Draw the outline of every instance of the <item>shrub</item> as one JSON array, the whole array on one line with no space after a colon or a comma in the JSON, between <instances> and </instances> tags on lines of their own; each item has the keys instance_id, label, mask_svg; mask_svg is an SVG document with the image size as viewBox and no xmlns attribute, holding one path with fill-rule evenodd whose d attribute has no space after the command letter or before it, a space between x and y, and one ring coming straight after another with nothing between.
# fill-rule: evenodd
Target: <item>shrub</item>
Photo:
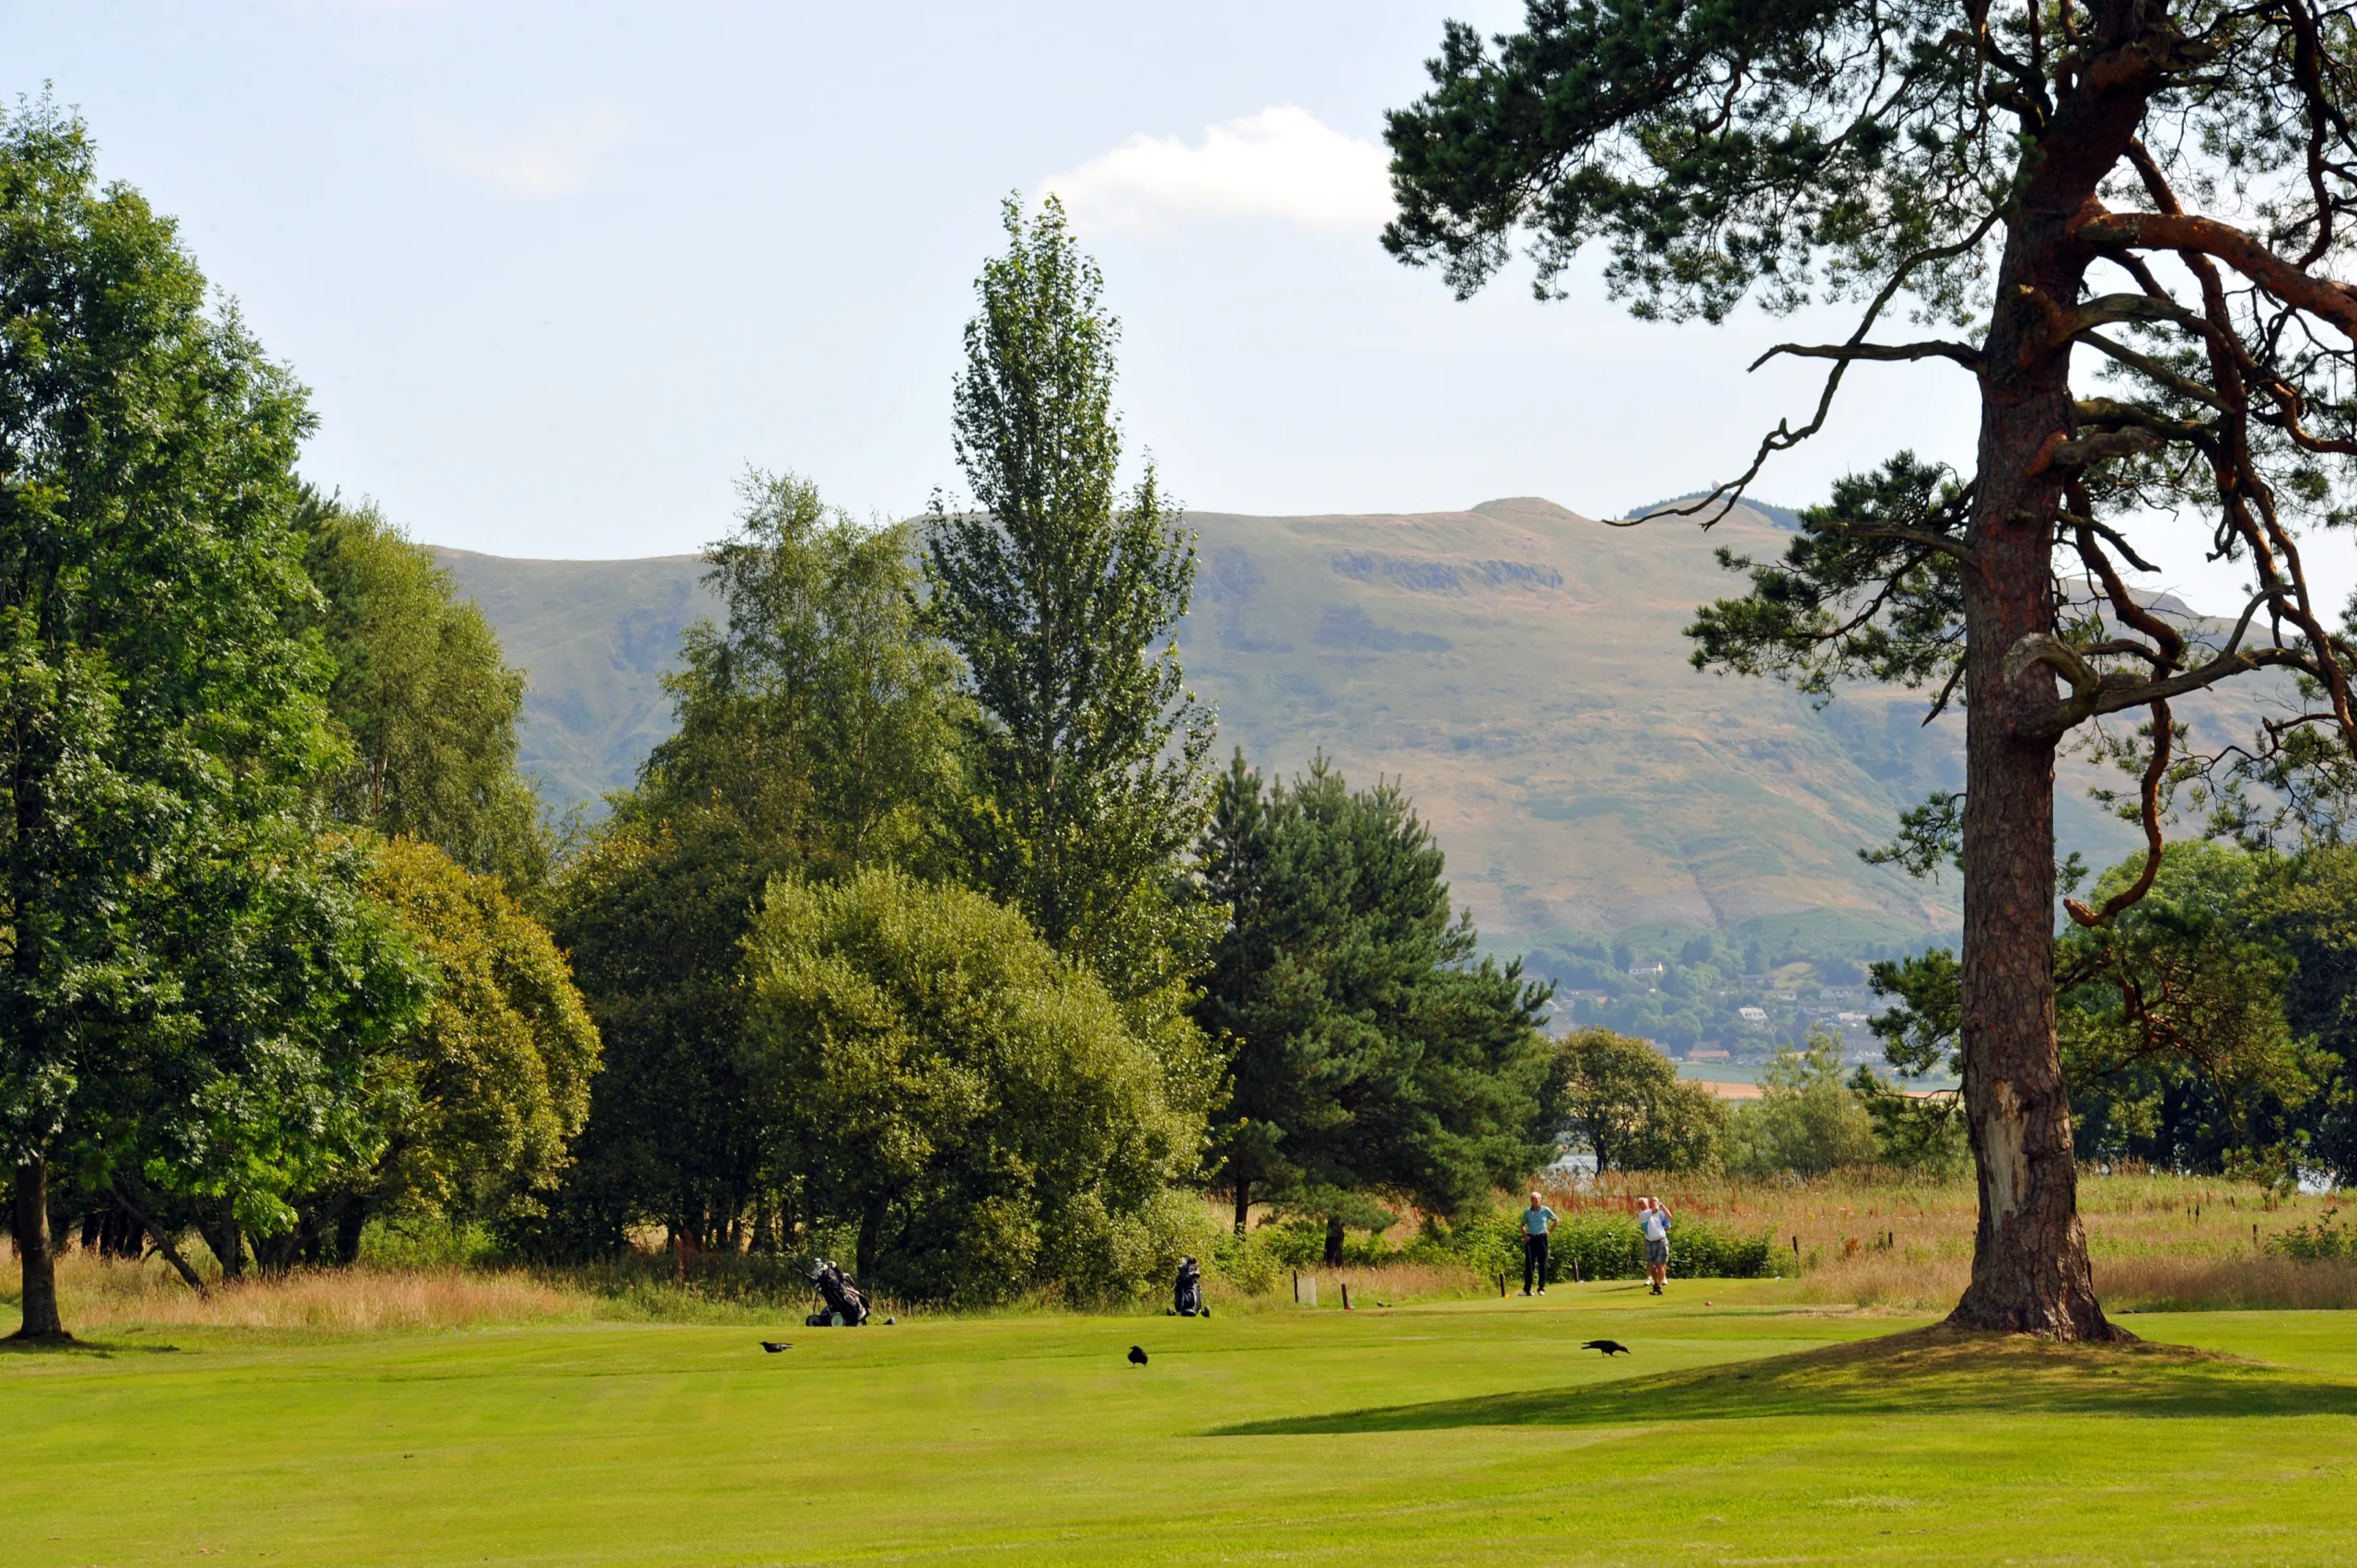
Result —
<instances>
[{"instance_id":1,"label":"shrub","mask_svg":"<svg viewBox=\"0 0 2357 1568\"><path fill-rule=\"evenodd\" d=\"M1820 1175L1838 1168L1872 1164L1878 1156L1874 1124L1865 1106L1842 1080L1838 1040L1820 1036L1805 1054L1785 1048L1761 1076L1763 1098L1741 1106L1736 1112L1725 1145L1727 1169L1737 1176L1770 1177L1788 1170L1803 1176Z\"/></svg>"},{"instance_id":2,"label":"shrub","mask_svg":"<svg viewBox=\"0 0 2357 1568\"><path fill-rule=\"evenodd\" d=\"M2313 1225L2305 1223L2279 1235L2270 1243L2269 1250L2297 1261L2315 1261L2357 1258L2357 1237L2346 1224L2340 1221L2338 1207L2328 1208Z\"/></svg>"},{"instance_id":3,"label":"shrub","mask_svg":"<svg viewBox=\"0 0 2357 1568\"><path fill-rule=\"evenodd\" d=\"M1284 1283L1290 1264L1274 1250L1269 1231L1265 1228L1238 1237L1231 1230L1222 1230L1212 1240L1203 1261L1206 1278L1220 1279L1244 1294L1258 1295L1271 1293Z\"/></svg>"},{"instance_id":4,"label":"shrub","mask_svg":"<svg viewBox=\"0 0 2357 1568\"><path fill-rule=\"evenodd\" d=\"M1134 1295L1162 1283L1202 1231L1201 1202L1176 1187L1200 1156L1202 1121L1167 1090L1165 1068L1095 975L1057 957L1017 913L968 889L929 886L879 868L830 886L775 880L749 941L748 1061L772 1121L776 1166L802 1172L814 1214L858 1230L858 1275L903 1299L990 1304L1053 1286L1076 1302Z\"/></svg>"}]
</instances>

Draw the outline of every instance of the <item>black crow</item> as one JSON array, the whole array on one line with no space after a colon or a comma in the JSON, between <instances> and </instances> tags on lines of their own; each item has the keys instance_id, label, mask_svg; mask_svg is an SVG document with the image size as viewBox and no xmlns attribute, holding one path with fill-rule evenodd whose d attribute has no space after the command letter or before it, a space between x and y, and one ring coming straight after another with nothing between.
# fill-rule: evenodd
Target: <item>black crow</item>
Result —
<instances>
[{"instance_id":1,"label":"black crow","mask_svg":"<svg viewBox=\"0 0 2357 1568\"><path fill-rule=\"evenodd\" d=\"M760 1342L764 1351L772 1354L781 1353L793 1348L790 1342L784 1342L763 1341Z\"/></svg>"},{"instance_id":2,"label":"black crow","mask_svg":"<svg viewBox=\"0 0 2357 1568\"><path fill-rule=\"evenodd\" d=\"M1580 1348L1596 1350L1605 1354L1608 1358L1616 1353L1632 1353L1628 1347L1612 1339L1586 1341Z\"/></svg>"},{"instance_id":3,"label":"black crow","mask_svg":"<svg viewBox=\"0 0 2357 1568\"><path fill-rule=\"evenodd\" d=\"M1127 1353L1127 1359L1132 1365L1143 1366L1148 1364L1149 1356L1140 1346L1132 1345Z\"/></svg>"}]
</instances>

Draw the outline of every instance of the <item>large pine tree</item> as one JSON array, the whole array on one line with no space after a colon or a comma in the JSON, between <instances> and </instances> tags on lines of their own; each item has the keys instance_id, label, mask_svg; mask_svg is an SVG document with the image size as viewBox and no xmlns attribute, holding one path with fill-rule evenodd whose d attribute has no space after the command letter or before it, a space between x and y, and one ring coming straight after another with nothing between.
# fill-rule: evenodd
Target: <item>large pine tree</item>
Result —
<instances>
[{"instance_id":1,"label":"large pine tree","mask_svg":"<svg viewBox=\"0 0 2357 1568\"><path fill-rule=\"evenodd\" d=\"M1645 315L1720 320L1749 294L1781 310L1823 296L1863 304L1847 339L1772 350L1830 366L1811 418L1769 433L1749 470L1686 512L1708 519L1773 456L1824 428L1845 376L1864 362L1916 363L1974 377L1981 416L1972 470L1951 474L1905 455L1837 488L1781 563L1749 563L1751 592L1710 609L1694 630L1705 663L1784 675L1819 691L1848 677L1919 683L1967 712L1961 998L1964 1090L1982 1208L1971 1282L1952 1318L1958 1326L2099 1340L2115 1336L2096 1302L2076 1202L2073 1133L2056 1040L2053 788L2057 745L2110 719L2141 766L2147 866L2100 907L2067 906L2073 921L2100 926L2144 891L2159 864L2162 794L2177 757L2171 699L2261 668L2295 672L2312 696L2240 754L2261 779L2317 761L2345 776L2357 728L2351 644L2301 567L2301 524L2345 516L2357 415L2349 396L2357 293L2335 278L2357 219L2357 92L2343 13L2301 0L2234 6L2185 0L1529 0L1524 30L1487 42L1462 23L1446 28L1428 95L1389 121L1399 214L1384 239L1406 261L1440 264L1460 296L1483 285L1527 237L1545 296L1585 244L1604 245L1606 285ZM2251 597L2225 636L2172 622L2125 584L2146 518L2178 505L2211 520L2219 554L2243 563ZM1962 335L1892 342L1876 330L1904 313ZM1914 826L1953 826L1959 803L1944 799Z\"/></svg>"}]
</instances>

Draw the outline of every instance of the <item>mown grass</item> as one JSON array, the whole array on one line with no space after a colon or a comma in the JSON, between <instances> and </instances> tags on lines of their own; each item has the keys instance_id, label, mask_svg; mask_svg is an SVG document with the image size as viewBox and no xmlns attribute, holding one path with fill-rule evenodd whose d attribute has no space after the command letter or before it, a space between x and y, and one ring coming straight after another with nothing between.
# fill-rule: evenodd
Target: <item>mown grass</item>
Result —
<instances>
[{"instance_id":1,"label":"mown grass","mask_svg":"<svg viewBox=\"0 0 2357 1568\"><path fill-rule=\"evenodd\" d=\"M124 1324L80 1353L0 1355L10 1463L0 1467L0 1562L40 1568L206 1560L335 1564L1483 1562L2328 1562L2345 1560L2347 1489L2357 1469L2357 1318L2321 1313L2188 1314L2156 1321L2173 1345L2091 1352L1925 1337L1875 1343L1904 1322L1794 1302L1791 1282L1692 1282L1657 1301L1631 1283L1352 1312L1271 1310L1198 1320L1056 1314L920 1318L869 1330L578 1321L395 1334ZM1632 1347L1608 1362L1577 1346L1602 1334ZM765 1355L758 1337L789 1339L793 1351Z\"/></svg>"}]
</instances>

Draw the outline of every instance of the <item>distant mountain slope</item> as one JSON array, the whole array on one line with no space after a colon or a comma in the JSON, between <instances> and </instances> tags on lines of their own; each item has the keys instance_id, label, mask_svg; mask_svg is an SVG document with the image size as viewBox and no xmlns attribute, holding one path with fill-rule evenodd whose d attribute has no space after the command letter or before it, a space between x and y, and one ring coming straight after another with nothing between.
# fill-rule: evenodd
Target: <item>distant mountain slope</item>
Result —
<instances>
[{"instance_id":1,"label":"distant mountain slope","mask_svg":"<svg viewBox=\"0 0 2357 1568\"><path fill-rule=\"evenodd\" d=\"M1720 545L1763 557L1789 544L1791 532L1742 509L1705 535L1682 522L1615 529L1542 500L1514 498L1447 514L1268 518L1194 513L1202 558L1196 604L1181 635L1190 683L1219 708L1222 749L1237 743L1262 768L1291 775L1321 749L1357 782L1397 776L1415 798L1448 853L1452 884L1487 935L1535 948L1611 933L1671 938L1701 930L1833 951L1917 940L1957 926L1955 877L1930 885L1860 862L1856 850L1887 840L1900 808L1961 781L1960 722L1922 728L1922 697L1900 691L1846 691L1821 713L1782 686L1693 671L1681 633L1698 604L1737 589L1712 555ZM708 610L694 557L607 563L511 561L445 551L443 558L502 632L511 659L532 673L527 757L560 805L624 783L669 720L658 682L683 624ZM2136 836L2084 799L2090 770L2073 763L2061 784L2061 838L2101 866L2132 849ZM2248 732L2244 714L2186 703L2179 714L2211 736Z\"/></svg>"},{"instance_id":2,"label":"distant mountain slope","mask_svg":"<svg viewBox=\"0 0 2357 1568\"><path fill-rule=\"evenodd\" d=\"M681 630L716 607L702 587L702 560L691 555L619 561L523 560L437 547L436 557L497 628L509 662L529 673L522 748L524 765L538 777L544 796L556 807L598 801L605 793L631 784L640 760L671 729L671 712L659 678L674 665Z\"/></svg>"}]
</instances>

